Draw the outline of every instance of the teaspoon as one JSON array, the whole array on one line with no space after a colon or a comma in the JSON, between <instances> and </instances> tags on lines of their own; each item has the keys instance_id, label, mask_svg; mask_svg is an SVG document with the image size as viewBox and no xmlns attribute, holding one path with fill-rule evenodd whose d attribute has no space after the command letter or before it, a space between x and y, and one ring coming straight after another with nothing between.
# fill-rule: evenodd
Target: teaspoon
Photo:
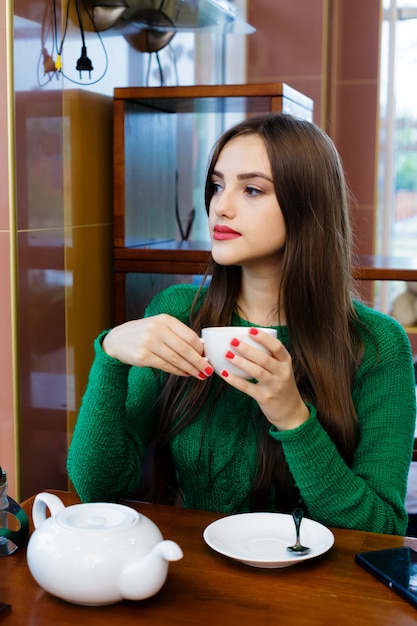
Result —
<instances>
[{"instance_id":1,"label":"teaspoon","mask_svg":"<svg viewBox=\"0 0 417 626\"><path fill-rule=\"evenodd\" d=\"M296 530L296 541L294 545L286 547L288 551L299 555L307 553L310 549L310 548L302 545L300 541L300 527L301 523L304 513L303 509L300 507L298 507L293 510L292 514Z\"/></svg>"}]
</instances>

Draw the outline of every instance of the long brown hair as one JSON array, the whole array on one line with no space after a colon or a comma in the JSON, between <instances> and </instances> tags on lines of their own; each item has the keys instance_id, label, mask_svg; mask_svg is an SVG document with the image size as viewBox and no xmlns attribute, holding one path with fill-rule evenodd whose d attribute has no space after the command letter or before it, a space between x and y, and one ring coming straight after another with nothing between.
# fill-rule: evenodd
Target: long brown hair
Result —
<instances>
[{"instance_id":1,"label":"long brown hair","mask_svg":"<svg viewBox=\"0 0 417 626\"><path fill-rule=\"evenodd\" d=\"M351 394L352 380L360 359L362 348L352 301L351 284L351 262L352 246L346 183L340 158L330 138L314 124L283 114L267 114L250 118L226 131L214 147L208 169L205 190L205 201L207 213L213 193L212 173L223 147L234 138L242 135L255 134L262 138L270 161L276 196L286 224L286 241L283 253L278 308L283 307L290 337L290 348L297 385L304 399L315 405L319 419L347 463L351 462L356 445L356 415ZM160 400L160 417L157 452L155 499L160 499L165 491L161 484L172 488L175 483L172 462L167 451L170 439L185 427L204 406L209 414L208 398L218 398L226 384L216 376L203 383L180 377L168 376ZM203 327L231 325L241 285L241 269L237 266L221 266L211 260L207 273L212 277L204 296L199 292L190 313L189 325L199 334ZM288 487L289 476L281 446L268 435L269 422L263 417L263 428L258 447L258 472L248 498L259 507L265 506L272 484L280 495L281 509L291 505Z\"/></svg>"}]
</instances>

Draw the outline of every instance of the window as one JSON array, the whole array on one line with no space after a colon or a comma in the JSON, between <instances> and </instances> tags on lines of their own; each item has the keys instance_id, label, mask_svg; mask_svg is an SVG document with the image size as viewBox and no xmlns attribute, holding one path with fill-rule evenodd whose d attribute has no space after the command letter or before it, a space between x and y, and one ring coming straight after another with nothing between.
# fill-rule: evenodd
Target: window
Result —
<instances>
[{"instance_id":1,"label":"window","mask_svg":"<svg viewBox=\"0 0 417 626\"><path fill-rule=\"evenodd\" d=\"M378 200L376 254L387 256L417 256L417 0L382 0L383 15L381 45L380 92L380 138L378 180ZM382 310L391 312L393 299L406 288L402 282L382 282L377 288L376 300Z\"/></svg>"}]
</instances>

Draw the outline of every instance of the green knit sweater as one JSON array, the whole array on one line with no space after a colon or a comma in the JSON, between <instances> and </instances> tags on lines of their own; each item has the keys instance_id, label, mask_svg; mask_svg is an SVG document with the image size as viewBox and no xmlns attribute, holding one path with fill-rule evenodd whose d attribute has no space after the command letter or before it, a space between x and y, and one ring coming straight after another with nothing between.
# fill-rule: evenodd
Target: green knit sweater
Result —
<instances>
[{"instance_id":1,"label":"green knit sweater","mask_svg":"<svg viewBox=\"0 0 417 626\"><path fill-rule=\"evenodd\" d=\"M365 352L353 384L352 394L359 421L359 440L353 462L349 468L318 420L314 407L310 407L310 419L295 430L278 432L274 427L269 428L270 436L280 441L291 473L307 509L308 516L328 526L362 529L383 533L404 534L408 522L404 504L416 419L416 403L411 351L408 339L401 326L391 318L355 302L358 317L374 338L363 332ZM102 335L95 342L96 354L70 446L67 465L70 478L83 501L114 500L134 494L140 480L145 450L152 439L157 418L152 409L160 391L161 373L150 368L130 367L107 355L101 347ZM256 471L256 439L251 418L254 400L227 385L222 399L212 408L204 437L204 444L200 446L204 417L200 416L171 441L171 449L185 506L227 513L240 512ZM187 323L190 306L197 289L189 285L177 285L162 291L150 304L146 312L147 316L165 312ZM288 346L289 340L287 327L278 327L278 337ZM252 325L236 316L234 323L246 326Z\"/></svg>"}]
</instances>

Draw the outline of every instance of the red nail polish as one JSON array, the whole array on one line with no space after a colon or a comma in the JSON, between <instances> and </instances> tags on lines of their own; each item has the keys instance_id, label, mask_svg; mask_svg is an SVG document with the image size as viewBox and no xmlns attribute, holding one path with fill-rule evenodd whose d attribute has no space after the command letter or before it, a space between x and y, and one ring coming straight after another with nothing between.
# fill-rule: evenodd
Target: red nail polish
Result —
<instances>
[{"instance_id":1,"label":"red nail polish","mask_svg":"<svg viewBox=\"0 0 417 626\"><path fill-rule=\"evenodd\" d=\"M211 366L207 366L204 371L208 376L212 375L214 371L212 367Z\"/></svg>"},{"instance_id":2,"label":"red nail polish","mask_svg":"<svg viewBox=\"0 0 417 626\"><path fill-rule=\"evenodd\" d=\"M225 355L225 357L229 359L233 359L235 355L232 351L228 351Z\"/></svg>"},{"instance_id":3,"label":"red nail polish","mask_svg":"<svg viewBox=\"0 0 417 626\"><path fill-rule=\"evenodd\" d=\"M227 376L228 378L229 373L225 370L224 369L221 373L222 376L226 378Z\"/></svg>"},{"instance_id":4,"label":"red nail polish","mask_svg":"<svg viewBox=\"0 0 417 626\"><path fill-rule=\"evenodd\" d=\"M206 375L202 372L201 371L198 375L200 379L204 380L205 378L206 380Z\"/></svg>"},{"instance_id":5,"label":"red nail polish","mask_svg":"<svg viewBox=\"0 0 417 626\"><path fill-rule=\"evenodd\" d=\"M237 338L233 338L230 343L231 343L231 345L235 347L239 346L240 342Z\"/></svg>"},{"instance_id":6,"label":"red nail polish","mask_svg":"<svg viewBox=\"0 0 417 626\"><path fill-rule=\"evenodd\" d=\"M249 331L250 334L253 335L257 335L259 331L258 330L257 328L251 327Z\"/></svg>"}]
</instances>

